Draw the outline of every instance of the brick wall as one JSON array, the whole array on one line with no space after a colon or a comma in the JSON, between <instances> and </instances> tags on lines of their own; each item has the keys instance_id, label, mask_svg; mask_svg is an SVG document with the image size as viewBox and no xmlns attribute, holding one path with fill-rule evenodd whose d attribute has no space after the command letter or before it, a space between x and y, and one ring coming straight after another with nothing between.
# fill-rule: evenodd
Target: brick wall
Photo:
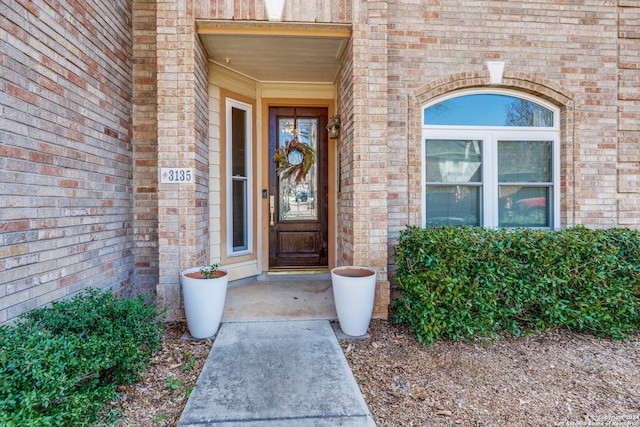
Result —
<instances>
[{"instance_id":1,"label":"brick wall","mask_svg":"<svg viewBox=\"0 0 640 427\"><path fill-rule=\"evenodd\" d=\"M489 87L486 60L505 61L505 80L501 86L535 94L555 103L563 109L562 162L563 225L584 224L595 227L607 227L619 224L621 217L617 207L620 196L617 183L618 141L618 9L610 3L588 0L565 2L531 0L502 2L425 0L421 1L389 3L389 185L389 236L392 241L407 223L419 224L421 220L420 193L420 106L429 100L424 95L439 81L457 82L446 89L481 87ZM633 151L632 144L624 148L626 153ZM546 92L558 93L555 97Z\"/></svg>"},{"instance_id":2,"label":"brick wall","mask_svg":"<svg viewBox=\"0 0 640 427\"><path fill-rule=\"evenodd\" d=\"M640 227L640 4L633 0L620 0L618 9L619 19L618 62L620 70L619 76L618 109L618 189L619 193L618 206L618 221L621 226Z\"/></svg>"},{"instance_id":3,"label":"brick wall","mask_svg":"<svg viewBox=\"0 0 640 427\"><path fill-rule=\"evenodd\" d=\"M157 2L156 26L158 107L157 122L158 167L180 167L193 168L195 175L195 184L158 184L158 209L159 277L156 289L159 304L168 308L168 319L184 319L181 303L179 275L183 269L202 265L210 261L208 221L209 216L208 195L209 176L208 103L207 70L206 55L196 35L192 2Z\"/></svg>"},{"instance_id":4,"label":"brick wall","mask_svg":"<svg viewBox=\"0 0 640 427\"><path fill-rule=\"evenodd\" d=\"M134 167L133 171L134 185L134 242L136 293L155 293L155 288L158 282L159 271L158 248L158 218L157 213L158 201L157 186L158 182L157 109L157 87L156 0L133 0L133 7L133 118L133 145Z\"/></svg>"},{"instance_id":5,"label":"brick wall","mask_svg":"<svg viewBox=\"0 0 640 427\"><path fill-rule=\"evenodd\" d=\"M338 182L337 213L337 250L338 254L337 265L353 265L354 241L353 223L355 214L353 207L353 187L354 183L353 170L354 116L354 108L353 91L354 79L353 46L351 40L344 52L339 77L338 88L338 112L341 117L341 136L337 141L339 145L337 150L338 154L337 164L339 169L337 175Z\"/></svg>"},{"instance_id":6,"label":"brick wall","mask_svg":"<svg viewBox=\"0 0 640 427\"><path fill-rule=\"evenodd\" d=\"M341 180L338 210L338 265L362 265L374 268L378 271L374 316L386 318L389 300L389 283L387 279L387 168L388 151L387 138L387 116L388 112L387 91L387 2L360 2L353 5L353 36L348 52L351 56L343 58L344 64L341 71L339 112L345 124L345 131L339 150L341 170L339 176Z\"/></svg>"},{"instance_id":7,"label":"brick wall","mask_svg":"<svg viewBox=\"0 0 640 427\"><path fill-rule=\"evenodd\" d=\"M119 293L127 292L133 282L132 146L131 107L132 96L131 19L130 1L91 2L27 0L2 2L0 38L0 175L0 323L9 320L26 311L72 294L89 286L108 287Z\"/></svg>"},{"instance_id":8,"label":"brick wall","mask_svg":"<svg viewBox=\"0 0 640 427\"><path fill-rule=\"evenodd\" d=\"M351 23L352 0L288 0L283 3L282 21L294 22L339 23ZM196 18L211 19L256 20L268 20L264 0L240 0L230 1L208 0L196 1L194 6Z\"/></svg>"}]
</instances>

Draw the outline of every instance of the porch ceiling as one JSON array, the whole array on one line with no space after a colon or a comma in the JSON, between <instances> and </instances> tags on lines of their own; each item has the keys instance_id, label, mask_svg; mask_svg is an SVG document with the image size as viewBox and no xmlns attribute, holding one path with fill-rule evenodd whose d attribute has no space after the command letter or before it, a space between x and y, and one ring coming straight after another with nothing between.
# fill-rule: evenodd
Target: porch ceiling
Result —
<instances>
[{"instance_id":1,"label":"porch ceiling","mask_svg":"<svg viewBox=\"0 0 640 427\"><path fill-rule=\"evenodd\" d=\"M340 64L340 58L351 35L351 24L308 24L290 23L221 21L199 20L197 24L197 30L211 61L258 81L265 82L289 82L334 83Z\"/></svg>"}]
</instances>

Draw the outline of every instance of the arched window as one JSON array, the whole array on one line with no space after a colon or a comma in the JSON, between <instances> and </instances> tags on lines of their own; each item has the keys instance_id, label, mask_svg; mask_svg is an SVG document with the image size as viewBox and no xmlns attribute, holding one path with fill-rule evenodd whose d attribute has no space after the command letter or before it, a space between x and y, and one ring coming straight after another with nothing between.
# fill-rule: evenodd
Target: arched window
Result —
<instances>
[{"instance_id":1,"label":"arched window","mask_svg":"<svg viewBox=\"0 0 640 427\"><path fill-rule=\"evenodd\" d=\"M463 91L436 100L423 107L423 224L428 225L479 225L497 227L529 227L552 228L557 227L559 216L559 146L558 109L538 99L515 92Z\"/></svg>"}]
</instances>

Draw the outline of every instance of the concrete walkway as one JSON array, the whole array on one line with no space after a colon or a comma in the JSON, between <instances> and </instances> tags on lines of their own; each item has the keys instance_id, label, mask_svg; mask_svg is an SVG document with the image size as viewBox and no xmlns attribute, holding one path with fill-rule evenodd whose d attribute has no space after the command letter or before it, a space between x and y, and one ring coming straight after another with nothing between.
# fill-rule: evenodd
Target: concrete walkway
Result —
<instances>
[{"instance_id":1,"label":"concrete walkway","mask_svg":"<svg viewBox=\"0 0 640 427\"><path fill-rule=\"evenodd\" d=\"M257 427L288 426L341 426L356 427L375 426L373 420L337 340L331 324L325 320L287 321L223 323L195 387L191 394L178 424L179 427L224 426L253 426Z\"/></svg>"}]
</instances>

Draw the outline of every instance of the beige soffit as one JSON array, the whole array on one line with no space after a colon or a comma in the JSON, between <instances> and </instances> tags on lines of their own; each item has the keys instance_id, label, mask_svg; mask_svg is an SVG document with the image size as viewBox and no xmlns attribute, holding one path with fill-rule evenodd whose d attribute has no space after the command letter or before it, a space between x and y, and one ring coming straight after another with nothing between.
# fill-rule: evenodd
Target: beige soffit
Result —
<instances>
[{"instance_id":1,"label":"beige soffit","mask_svg":"<svg viewBox=\"0 0 640 427\"><path fill-rule=\"evenodd\" d=\"M333 83L338 71L342 54L351 35L351 24L335 24L291 23L256 21L242 21L198 20L196 24L199 35L211 61L219 65L261 82L284 82Z\"/></svg>"}]
</instances>

